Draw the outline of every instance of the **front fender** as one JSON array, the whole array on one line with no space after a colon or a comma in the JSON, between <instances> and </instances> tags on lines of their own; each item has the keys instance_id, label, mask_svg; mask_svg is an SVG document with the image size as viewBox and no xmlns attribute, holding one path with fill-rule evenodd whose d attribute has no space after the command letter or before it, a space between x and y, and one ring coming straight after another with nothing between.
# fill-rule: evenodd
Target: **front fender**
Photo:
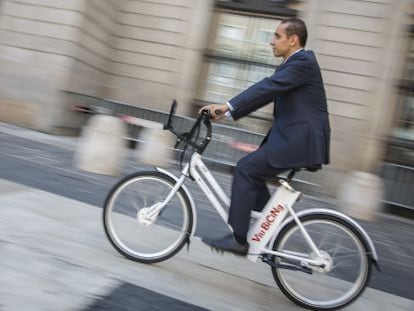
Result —
<instances>
[{"instance_id":1,"label":"front fender","mask_svg":"<svg viewBox=\"0 0 414 311\"><path fill-rule=\"evenodd\" d=\"M320 208L314 208L312 209L303 210L295 214L300 218L306 216L310 214L318 214L331 215L337 217L353 226L360 234L369 249L371 259L378 269L378 258L376 250L374 245L371 239L365 230L354 220L348 216L344 214L337 211L328 209ZM277 236L284 227L289 223L295 219L291 216L284 220L279 229L273 237L269 245L273 245Z\"/></svg>"},{"instance_id":2,"label":"front fender","mask_svg":"<svg viewBox=\"0 0 414 311\"><path fill-rule=\"evenodd\" d=\"M195 203L187 187L183 184L181 187L184 191L189 199L193 215L193 223L191 233L191 237L193 237L195 233L197 221L197 215L195 205ZM164 174L167 175L173 179L177 181L178 179L175 175L164 169L157 167L154 168L159 172Z\"/></svg>"}]
</instances>

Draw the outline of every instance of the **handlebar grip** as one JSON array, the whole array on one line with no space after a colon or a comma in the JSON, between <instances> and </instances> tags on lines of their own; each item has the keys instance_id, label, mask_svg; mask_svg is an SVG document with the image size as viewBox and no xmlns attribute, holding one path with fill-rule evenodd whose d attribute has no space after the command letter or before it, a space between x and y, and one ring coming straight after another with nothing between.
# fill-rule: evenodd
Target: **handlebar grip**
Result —
<instances>
[{"instance_id":1,"label":"handlebar grip","mask_svg":"<svg viewBox=\"0 0 414 311\"><path fill-rule=\"evenodd\" d=\"M203 109L202 112L211 117L212 113L211 114L211 110L207 109ZM218 116L222 115L224 113L220 110L218 109L214 111L215 115Z\"/></svg>"}]
</instances>

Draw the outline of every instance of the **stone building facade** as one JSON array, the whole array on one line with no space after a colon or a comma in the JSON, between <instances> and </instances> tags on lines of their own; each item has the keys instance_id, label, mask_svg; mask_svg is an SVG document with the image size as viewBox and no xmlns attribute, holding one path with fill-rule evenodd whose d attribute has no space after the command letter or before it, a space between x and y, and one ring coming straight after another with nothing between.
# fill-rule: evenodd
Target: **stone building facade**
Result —
<instances>
[{"instance_id":1,"label":"stone building facade","mask_svg":"<svg viewBox=\"0 0 414 311\"><path fill-rule=\"evenodd\" d=\"M414 79L406 69L407 59L412 59L412 39L409 28L412 23L413 1L407 0L222 1L198 0L1 0L0 5L0 121L10 122L52 133L65 133L81 125L72 110L70 100L64 90L122 102L134 106L163 111L167 111L173 97L180 101L179 114L189 115L204 102L219 101L233 95L251 83L271 73L280 61L272 59L270 47L266 55L267 42L280 19L294 15L302 17L307 23L310 35L307 47L317 53L326 88L332 128L332 163L325 172L305 179L322 186L325 193L334 195L347 172L355 170L379 173L389 150L389 139L400 125L401 110L413 114L413 119L404 116L409 127L413 127L414 113L409 94L402 99L400 84L402 78L409 81ZM271 106L258 112L252 119L235 125L264 133L272 112ZM414 136L407 140L412 144Z\"/></svg>"},{"instance_id":2,"label":"stone building facade","mask_svg":"<svg viewBox=\"0 0 414 311\"><path fill-rule=\"evenodd\" d=\"M196 87L197 75L211 12L213 1L189 0L155 1L105 0L9 0L1 2L0 31L0 120L19 124L53 133L62 133L77 126L76 117L71 113L62 90L75 92L125 102L133 106L140 106L164 110L174 97L186 104L180 106L180 113L186 113Z\"/></svg>"}]
</instances>

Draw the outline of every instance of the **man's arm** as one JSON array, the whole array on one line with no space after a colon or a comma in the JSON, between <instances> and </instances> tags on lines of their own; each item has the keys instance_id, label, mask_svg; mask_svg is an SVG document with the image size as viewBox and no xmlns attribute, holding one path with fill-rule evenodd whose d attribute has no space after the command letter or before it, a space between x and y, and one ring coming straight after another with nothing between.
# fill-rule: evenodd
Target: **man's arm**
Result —
<instances>
[{"instance_id":1,"label":"man's arm","mask_svg":"<svg viewBox=\"0 0 414 311\"><path fill-rule=\"evenodd\" d=\"M308 58L304 57L290 61L281 69L276 71L273 75L262 80L253 85L233 98L226 104L219 105L213 104L202 107L199 112L204 109L209 109L214 120L221 120L225 115L231 114L232 118L236 120L266 105L274 100L277 95L289 92L305 84L309 81L311 63ZM219 115L214 112L217 110L222 111Z\"/></svg>"},{"instance_id":2,"label":"man's arm","mask_svg":"<svg viewBox=\"0 0 414 311\"><path fill-rule=\"evenodd\" d=\"M229 103L234 109L231 113L234 119L236 120L272 102L277 95L287 93L307 83L309 79L310 64L304 59L300 59L289 62L281 69L277 71L271 76L260 81L250 87L229 101Z\"/></svg>"}]
</instances>

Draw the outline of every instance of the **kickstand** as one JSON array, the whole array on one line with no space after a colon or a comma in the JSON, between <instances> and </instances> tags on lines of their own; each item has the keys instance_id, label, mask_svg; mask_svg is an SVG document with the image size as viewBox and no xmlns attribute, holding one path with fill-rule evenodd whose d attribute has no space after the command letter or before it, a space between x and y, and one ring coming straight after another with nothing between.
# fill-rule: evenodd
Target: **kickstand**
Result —
<instances>
[{"instance_id":1,"label":"kickstand","mask_svg":"<svg viewBox=\"0 0 414 311\"><path fill-rule=\"evenodd\" d=\"M190 244L191 243L190 238L190 234L187 234L187 238L186 242L187 248L187 254L189 252Z\"/></svg>"}]
</instances>

